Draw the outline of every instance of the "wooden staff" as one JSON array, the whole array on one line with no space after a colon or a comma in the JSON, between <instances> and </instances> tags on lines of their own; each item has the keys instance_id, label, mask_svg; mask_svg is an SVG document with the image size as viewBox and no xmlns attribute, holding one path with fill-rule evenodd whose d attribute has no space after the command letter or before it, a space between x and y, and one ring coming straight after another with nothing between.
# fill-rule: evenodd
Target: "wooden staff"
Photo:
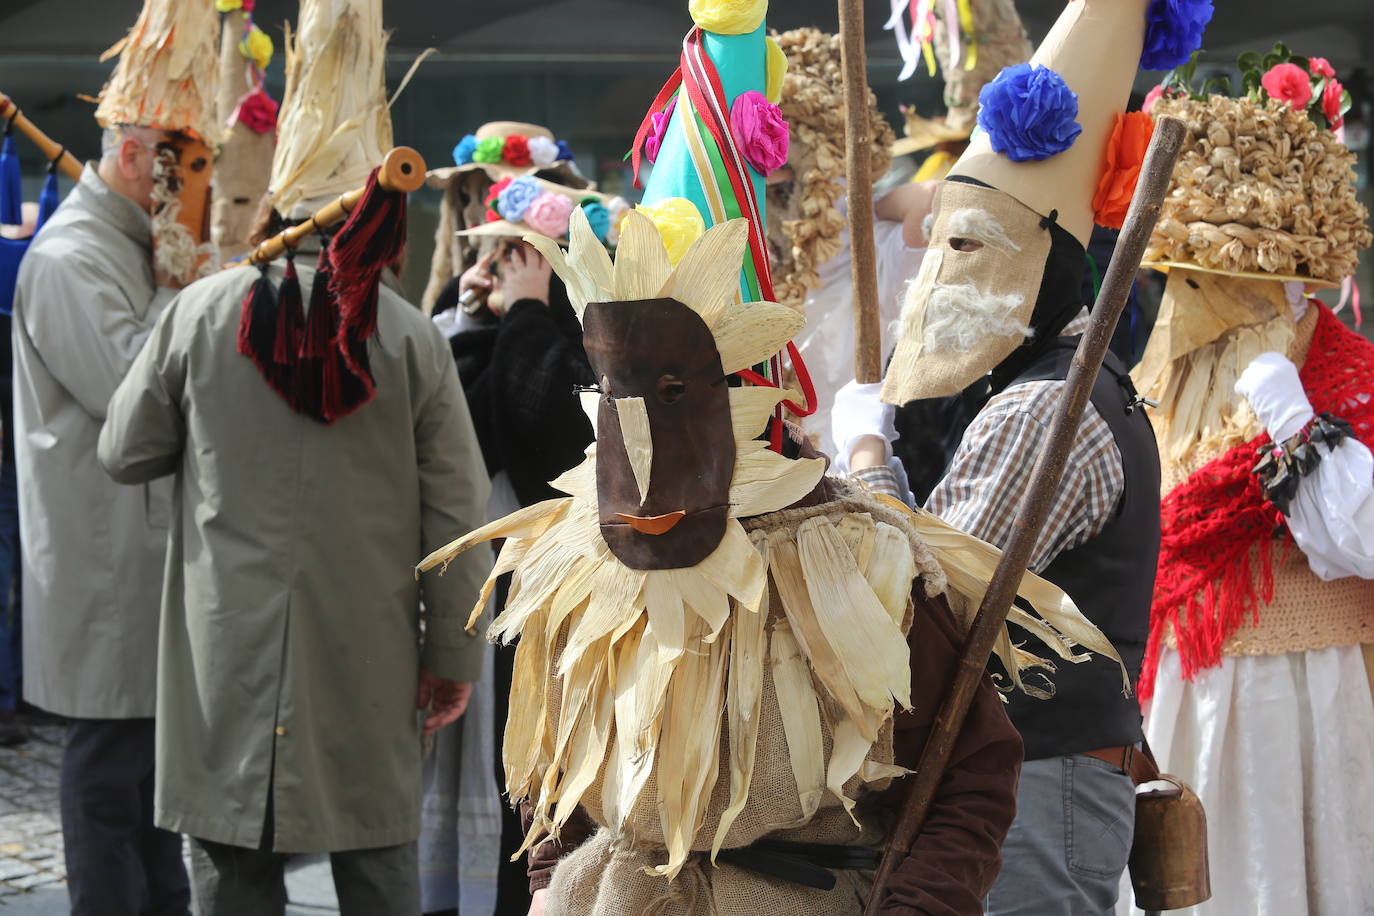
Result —
<instances>
[{"instance_id":1,"label":"wooden staff","mask_svg":"<svg viewBox=\"0 0 1374 916\"><path fill-rule=\"evenodd\" d=\"M876 383L882 380L882 360L872 196L873 179L871 157L873 139L869 113L863 7L862 0L838 0L839 28L847 124L845 134L848 217L855 338L855 379L861 383Z\"/></svg>"},{"instance_id":2,"label":"wooden staff","mask_svg":"<svg viewBox=\"0 0 1374 916\"><path fill-rule=\"evenodd\" d=\"M27 118L10 98L0 92L0 119L9 121L34 143L50 163L56 160L58 166L72 181L79 181L82 171L82 165L65 147L53 141Z\"/></svg>"},{"instance_id":3,"label":"wooden staff","mask_svg":"<svg viewBox=\"0 0 1374 916\"><path fill-rule=\"evenodd\" d=\"M290 249L295 249L307 235L326 229L344 221L362 197L366 187L344 193L303 222L291 227L259 244L250 257L250 263L258 265L272 261ZM387 154L380 167L378 182L387 191L409 193L419 188L425 180L426 164L418 152L408 147L395 147Z\"/></svg>"},{"instance_id":4,"label":"wooden staff","mask_svg":"<svg viewBox=\"0 0 1374 916\"><path fill-rule=\"evenodd\" d=\"M1127 217L1090 318L1075 355L1045 443L1038 456L1009 539L969 631L956 671L915 773L912 784L874 880L865 913L876 914L893 869L906 856L919 833L991 654L1046 518L1052 496L1059 485L1082 416L1161 207L1186 132L1182 120L1165 117L1157 123Z\"/></svg>"}]
</instances>

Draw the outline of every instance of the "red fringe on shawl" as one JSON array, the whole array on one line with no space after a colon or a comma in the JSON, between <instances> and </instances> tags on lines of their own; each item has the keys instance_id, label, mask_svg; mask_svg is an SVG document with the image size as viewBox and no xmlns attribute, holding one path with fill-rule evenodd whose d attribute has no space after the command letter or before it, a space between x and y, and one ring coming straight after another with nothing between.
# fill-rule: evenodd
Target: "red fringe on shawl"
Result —
<instances>
[{"instance_id":1,"label":"red fringe on shawl","mask_svg":"<svg viewBox=\"0 0 1374 916\"><path fill-rule=\"evenodd\" d=\"M1220 665L1223 646L1245 622L1258 622L1261 607L1274 597L1273 554L1276 535L1283 531L1284 518L1265 497L1251 470L1259 459L1259 448L1270 441L1266 433L1203 466L1164 498L1161 508L1162 541L1148 640L1137 693L1143 701L1152 696L1162 640L1170 627L1176 635L1183 676L1190 680L1198 671ZM1359 440L1374 449L1374 345L1345 327L1329 309L1309 299L1319 313L1312 344L1300 374L1313 409L1347 419Z\"/></svg>"}]
</instances>

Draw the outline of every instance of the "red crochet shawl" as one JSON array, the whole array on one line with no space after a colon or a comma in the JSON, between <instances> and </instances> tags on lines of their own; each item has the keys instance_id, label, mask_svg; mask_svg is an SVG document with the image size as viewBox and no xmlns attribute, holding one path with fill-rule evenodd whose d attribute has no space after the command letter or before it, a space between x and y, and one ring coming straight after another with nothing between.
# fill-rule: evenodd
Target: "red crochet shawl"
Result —
<instances>
[{"instance_id":1,"label":"red crochet shawl","mask_svg":"<svg viewBox=\"0 0 1374 916\"><path fill-rule=\"evenodd\" d=\"M1175 631L1184 678L1220 664L1223 645L1245 622L1258 622L1260 605L1273 599L1273 549L1286 524L1282 515L1265 497L1251 470L1259 460L1258 449L1270 441L1265 433L1206 464L1166 496L1161 505L1162 540L1147 646L1137 691L1143 701L1152 695L1162 639L1170 627ZM1299 375L1315 412L1328 412L1350 422L1358 439L1374 449L1374 345L1344 326L1328 308L1309 300L1319 312L1311 348Z\"/></svg>"}]
</instances>

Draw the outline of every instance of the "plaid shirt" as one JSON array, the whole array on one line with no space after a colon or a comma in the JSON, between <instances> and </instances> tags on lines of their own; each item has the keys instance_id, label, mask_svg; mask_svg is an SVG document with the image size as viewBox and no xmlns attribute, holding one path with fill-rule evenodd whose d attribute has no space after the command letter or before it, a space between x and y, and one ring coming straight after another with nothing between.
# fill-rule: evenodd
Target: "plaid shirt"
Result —
<instances>
[{"instance_id":1,"label":"plaid shirt","mask_svg":"<svg viewBox=\"0 0 1374 916\"><path fill-rule=\"evenodd\" d=\"M1034 381L1012 386L992 398L969 426L943 479L929 498L927 510L960 529L1001 548L1009 541L1017 508L1030 482L1033 462L1045 442L1065 381ZM1061 553L1095 537L1105 526L1125 490L1122 460L1109 427L1089 401L1042 532L1028 568L1039 573ZM1065 337L1084 332L1088 320L1084 311L1062 332Z\"/></svg>"}]
</instances>

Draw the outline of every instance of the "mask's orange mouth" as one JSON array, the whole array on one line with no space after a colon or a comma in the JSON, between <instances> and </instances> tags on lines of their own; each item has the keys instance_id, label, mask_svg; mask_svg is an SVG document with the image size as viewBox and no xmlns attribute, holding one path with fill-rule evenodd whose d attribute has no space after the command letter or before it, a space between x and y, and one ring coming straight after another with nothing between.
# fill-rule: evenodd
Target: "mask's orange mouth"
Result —
<instances>
[{"instance_id":1,"label":"mask's orange mouth","mask_svg":"<svg viewBox=\"0 0 1374 916\"><path fill-rule=\"evenodd\" d=\"M687 515L683 509L657 516L645 517L616 513L616 517L637 531L647 535L660 535L669 531Z\"/></svg>"}]
</instances>

